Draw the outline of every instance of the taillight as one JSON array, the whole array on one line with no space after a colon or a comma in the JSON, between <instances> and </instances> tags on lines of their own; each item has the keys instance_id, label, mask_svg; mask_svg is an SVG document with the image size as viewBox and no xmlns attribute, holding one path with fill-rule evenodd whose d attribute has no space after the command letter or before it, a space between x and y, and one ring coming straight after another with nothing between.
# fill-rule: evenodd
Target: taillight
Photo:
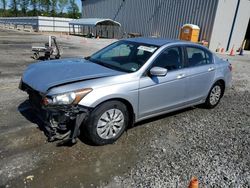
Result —
<instances>
[{"instance_id":1,"label":"taillight","mask_svg":"<svg viewBox=\"0 0 250 188\"><path fill-rule=\"evenodd\" d=\"M231 73L232 71L232 66L230 62L228 66L228 67L230 71Z\"/></svg>"}]
</instances>

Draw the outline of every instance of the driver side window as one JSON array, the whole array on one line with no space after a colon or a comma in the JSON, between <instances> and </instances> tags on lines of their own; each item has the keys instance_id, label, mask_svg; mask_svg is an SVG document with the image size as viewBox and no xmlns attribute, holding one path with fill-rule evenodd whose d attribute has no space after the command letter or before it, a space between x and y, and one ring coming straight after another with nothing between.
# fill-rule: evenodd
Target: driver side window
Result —
<instances>
[{"instance_id":1,"label":"driver side window","mask_svg":"<svg viewBox=\"0 0 250 188\"><path fill-rule=\"evenodd\" d=\"M178 69L182 68L182 53L181 48L177 47L173 47L165 50L158 56L153 65L155 68L155 66L165 68L169 71Z\"/></svg>"},{"instance_id":2,"label":"driver side window","mask_svg":"<svg viewBox=\"0 0 250 188\"><path fill-rule=\"evenodd\" d=\"M130 55L131 51L131 46L128 44L124 44L117 46L104 54L100 57L103 59L110 60L115 57L128 57Z\"/></svg>"}]
</instances>

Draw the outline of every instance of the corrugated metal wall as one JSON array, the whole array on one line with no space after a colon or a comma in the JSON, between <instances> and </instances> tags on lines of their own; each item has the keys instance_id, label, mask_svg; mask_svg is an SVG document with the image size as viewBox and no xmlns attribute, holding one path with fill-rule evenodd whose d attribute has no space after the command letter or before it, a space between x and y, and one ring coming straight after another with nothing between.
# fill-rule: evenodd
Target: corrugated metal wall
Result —
<instances>
[{"instance_id":1,"label":"corrugated metal wall","mask_svg":"<svg viewBox=\"0 0 250 188\"><path fill-rule=\"evenodd\" d=\"M178 38L179 36L181 26L187 23L199 25L201 29L200 40L205 39L209 41L210 39L218 3L218 0L83 0L83 17L88 18L109 18L114 19L122 24L122 32L135 32L143 34L145 36L152 36L152 35L169 38Z\"/></svg>"}]
</instances>

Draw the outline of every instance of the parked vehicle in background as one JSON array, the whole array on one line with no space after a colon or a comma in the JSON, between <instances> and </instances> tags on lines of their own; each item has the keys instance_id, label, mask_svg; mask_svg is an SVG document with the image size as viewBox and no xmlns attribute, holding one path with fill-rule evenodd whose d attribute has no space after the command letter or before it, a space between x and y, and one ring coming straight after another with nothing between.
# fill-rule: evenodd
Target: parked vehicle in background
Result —
<instances>
[{"instance_id":1,"label":"parked vehicle in background","mask_svg":"<svg viewBox=\"0 0 250 188\"><path fill-rule=\"evenodd\" d=\"M75 143L80 129L91 142L97 145L111 144L119 138L128 126L132 126L136 122L162 114L195 105L202 104L208 108L214 108L219 102L223 95L226 88L230 85L232 76L231 73L232 68L229 62L222 60L212 53L206 48L197 44L182 41L151 38L132 38L116 42L95 53L91 56L84 59L68 59L43 62L30 65L24 73L20 84L20 88L28 93L30 101L33 107L44 120L50 142L61 138Z\"/></svg>"}]
</instances>

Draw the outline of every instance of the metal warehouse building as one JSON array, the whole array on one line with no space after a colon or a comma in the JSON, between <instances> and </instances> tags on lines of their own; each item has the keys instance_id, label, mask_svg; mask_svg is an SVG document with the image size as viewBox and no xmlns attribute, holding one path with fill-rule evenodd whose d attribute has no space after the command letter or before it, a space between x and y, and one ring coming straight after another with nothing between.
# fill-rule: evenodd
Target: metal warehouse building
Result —
<instances>
[{"instance_id":1,"label":"metal warehouse building","mask_svg":"<svg viewBox=\"0 0 250 188\"><path fill-rule=\"evenodd\" d=\"M83 18L110 18L122 24L121 31L123 33L139 33L145 36L157 36L174 39L179 38L181 28L184 24L189 23L197 25L201 28L199 40L207 40L209 43L209 48L215 50L218 48L230 49L234 46L235 49L240 48L244 41L245 49L250 50L250 28L249 24L250 12L250 0L82 0L82 14Z\"/></svg>"}]
</instances>

